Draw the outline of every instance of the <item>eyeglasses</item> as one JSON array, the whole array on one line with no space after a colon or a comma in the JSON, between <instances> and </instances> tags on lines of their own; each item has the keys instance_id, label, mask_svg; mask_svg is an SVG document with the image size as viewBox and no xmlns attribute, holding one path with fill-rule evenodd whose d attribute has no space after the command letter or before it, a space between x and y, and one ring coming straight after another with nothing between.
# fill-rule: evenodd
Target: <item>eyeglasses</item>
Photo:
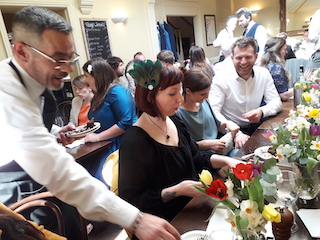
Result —
<instances>
[{"instance_id":1,"label":"eyeglasses","mask_svg":"<svg viewBox=\"0 0 320 240\"><path fill-rule=\"evenodd\" d=\"M71 60L56 60L52 58L44 53L40 51L26 43L23 42L23 44L24 44L32 49L32 50L46 58L57 65L57 66L54 68L58 70L62 68L71 66L75 65L78 61L80 57L80 55L75 52L72 53L76 56Z\"/></svg>"}]
</instances>

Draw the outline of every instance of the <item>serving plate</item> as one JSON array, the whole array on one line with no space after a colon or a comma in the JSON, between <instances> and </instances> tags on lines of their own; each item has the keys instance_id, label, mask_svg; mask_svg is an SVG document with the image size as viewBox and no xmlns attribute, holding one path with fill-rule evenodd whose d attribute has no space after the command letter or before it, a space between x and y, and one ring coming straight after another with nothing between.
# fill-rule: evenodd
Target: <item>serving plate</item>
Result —
<instances>
[{"instance_id":1,"label":"serving plate","mask_svg":"<svg viewBox=\"0 0 320 240\"><path fill-rule=\"evenodd\" d=\"M64 133L68 137L83 137L90 133L94 132L99 129L101 125L100 124L99 122L94 122L94 126L91 128L87 128L86 125L79 126L74 130L72 130Z\"/></svg>"}]
</instances>

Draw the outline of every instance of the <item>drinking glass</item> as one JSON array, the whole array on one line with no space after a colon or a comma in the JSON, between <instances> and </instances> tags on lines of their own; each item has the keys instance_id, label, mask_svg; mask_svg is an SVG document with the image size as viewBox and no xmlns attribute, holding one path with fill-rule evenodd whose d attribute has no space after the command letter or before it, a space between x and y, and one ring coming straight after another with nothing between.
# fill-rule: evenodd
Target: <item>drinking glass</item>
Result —
<instances>
[{"instance_id":1,"label":"drinking glass","mask_svg":"<svg viewBox=\"0 0 320 240\"><path fill-rule=\"evenodd\" d=\"M289 208L291 205L293 210L292 210L294 217L295 215L295 206L294 206L299 194L299 190L298 186L296 182L297 181L295 172L287 170L282 170L282 181L278 181L277 184L277 191L276 196L279 201L283 204L285 208ZM295 216L294 219L293 224L291 228L291 232L294 233L298 231L298 226L296 222L295 221Z\"/></svg>"}]
</instances>

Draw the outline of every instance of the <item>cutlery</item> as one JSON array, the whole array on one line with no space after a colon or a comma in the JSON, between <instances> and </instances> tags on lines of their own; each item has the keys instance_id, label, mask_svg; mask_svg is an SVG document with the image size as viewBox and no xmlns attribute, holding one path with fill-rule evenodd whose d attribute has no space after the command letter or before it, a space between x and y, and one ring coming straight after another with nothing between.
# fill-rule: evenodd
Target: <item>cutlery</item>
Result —
<instances>
[{"instance_id":1,"label":"cutlery","mask_svg":"<svg viewBox=\"0 0 320 240\"><path fill-rule=\"evenodd\" d=\"M255 153L251 153L246 155L245 155L240 158L243 160L245 160L255 155Z\"/></svg>"}]
</instances>

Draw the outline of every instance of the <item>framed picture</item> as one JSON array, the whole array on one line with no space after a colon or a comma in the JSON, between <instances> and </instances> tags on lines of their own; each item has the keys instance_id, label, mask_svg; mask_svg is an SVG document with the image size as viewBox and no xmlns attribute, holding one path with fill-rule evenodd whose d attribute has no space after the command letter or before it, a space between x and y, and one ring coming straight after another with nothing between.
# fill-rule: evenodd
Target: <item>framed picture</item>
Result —
<instances>
[{"instance_id":1,"label":"framed picture","mask_svg":"<svg viewBox=\"0 0 320 240\"><path fill-rule=\"evenodd\" d=\"M213 41L216 39L216 24L215 15L204 15L204 19L206 35L206 42L207 46L213 45Z\"/></svg>"}]
</instances>

